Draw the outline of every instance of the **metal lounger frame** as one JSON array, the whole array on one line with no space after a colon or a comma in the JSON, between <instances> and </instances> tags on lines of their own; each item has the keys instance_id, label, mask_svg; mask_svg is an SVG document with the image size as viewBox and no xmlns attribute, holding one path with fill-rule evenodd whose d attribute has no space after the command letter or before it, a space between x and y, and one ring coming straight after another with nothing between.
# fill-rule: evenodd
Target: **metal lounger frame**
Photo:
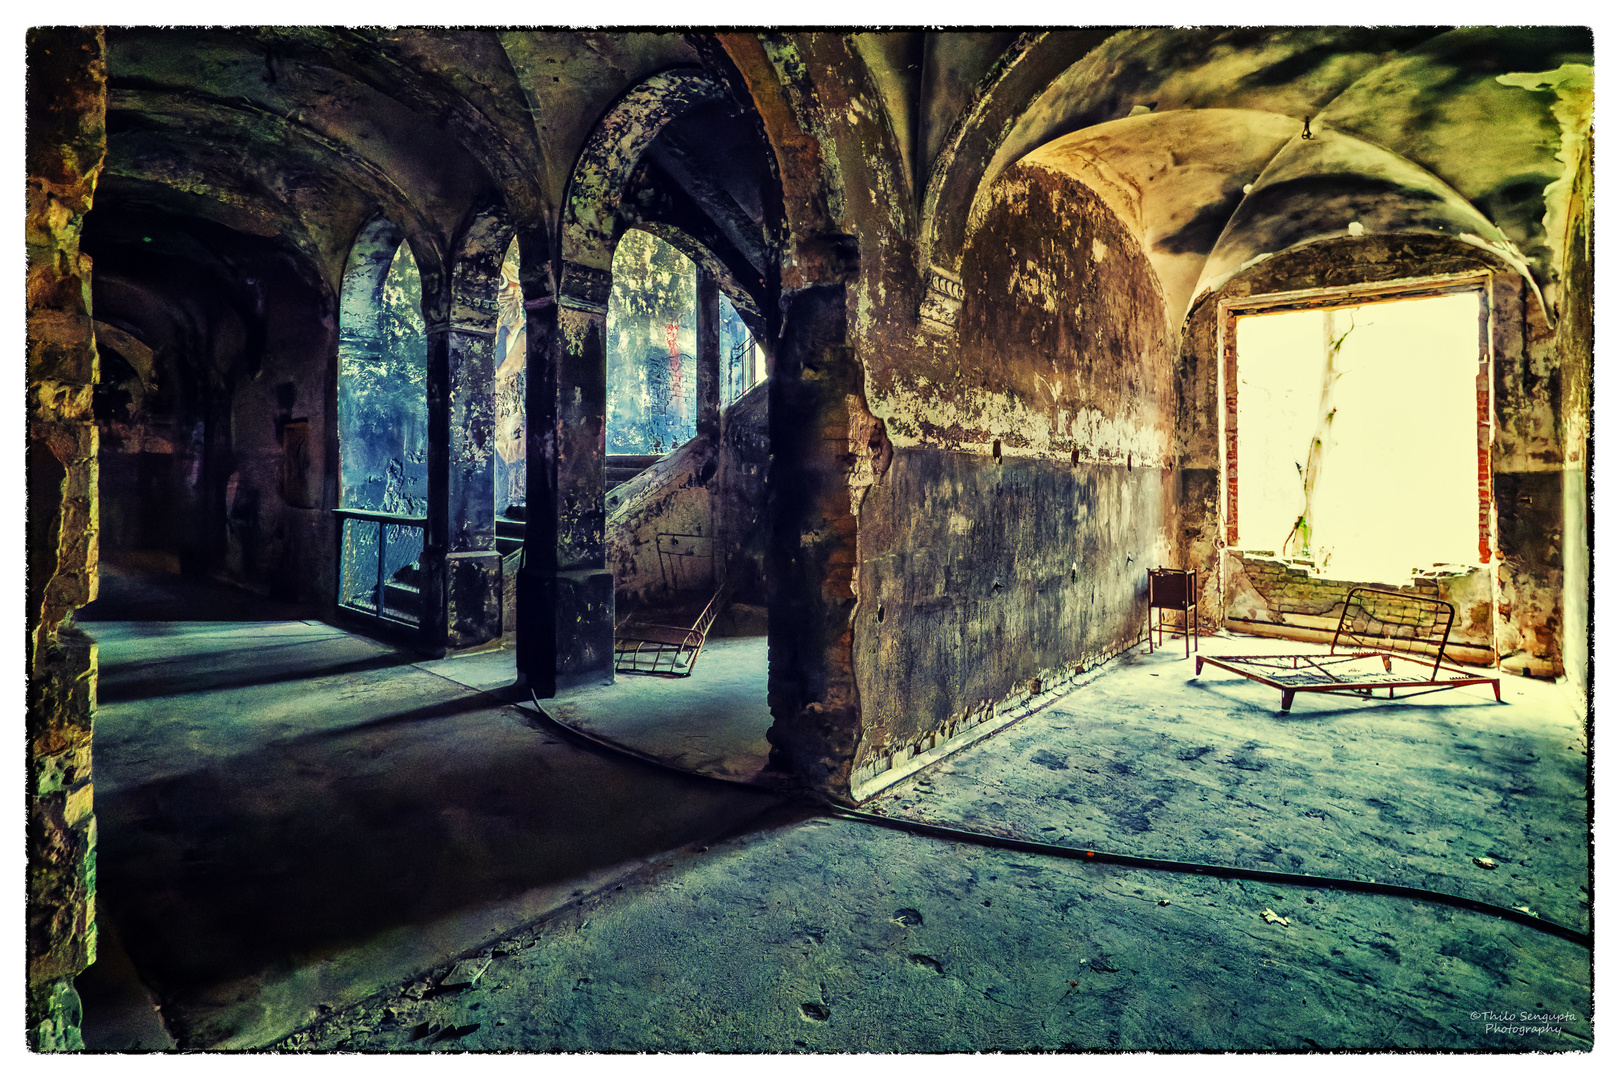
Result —
<instances>
[{"instance_id":1,"label":"metal lounger frame","mask_svg":"<svg viewBox=\"0 0 1620 1080\"><path fill-rule=\"evenodd\" d=\"M1196 656L1195 677L1208 663L1282 692L1282 712L1290 711L1296 692L1341 694L1370 698L1385 690L1389 699L1410 697L1471 685L1489 685L1500 703L1500 676L1478 674L1443 662L1456 609L1447 602L1411 594L1357 586L1348 592L1329 653L1319 654ZM1332 670L1373 657L1381 660L1385 675ZM1396 661L1421 669L1408 676L1393 673Z\"/></svg>"}]
</instances>

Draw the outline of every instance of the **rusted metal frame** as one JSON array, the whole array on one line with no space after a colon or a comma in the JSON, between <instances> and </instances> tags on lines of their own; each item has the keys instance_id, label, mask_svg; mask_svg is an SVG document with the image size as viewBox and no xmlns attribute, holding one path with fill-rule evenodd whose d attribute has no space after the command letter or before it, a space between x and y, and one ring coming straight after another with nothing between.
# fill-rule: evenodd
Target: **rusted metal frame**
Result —
<instances>
[{"instance_id":1,"label":"rusted metal frame","mask_svg":"<svg viewBox=\"0 0 1620 1080\"><path fill-rule=\"evenodd\" d=\"M1351 683L1334 681L1312 684L1286 684L1278 682L1258 671L1246 670L1241 661L1253 659L1268 660L1307 659L1303 657L1222 658L1199 656L1196 676L1206 663L1229 671L1283 693L1285 701L1284 712L1288 709L1294 694L1303 692L1349 694L1369 698L1378 690L1388 690L1390 699L1396 699L1396 690L1406 690L1398 697L1403 698L1471 685L1491 685L1500 701L1499 678L1479 675L1449 667L1444 670L1456 673L1460 678L1386 681ZM1331 673L1324 672L1324 676L1331 679ZM1394 658L1409 659L1396 654Z\"/></svg>"},{"instance_id":2,"label":"rusted metal frame","mask_svg":"<svg viewBox=\"0 0 1620 1080\"><path fill-rule=\"evenodd\" d=\"M1431 678L1439 671L1455 616L1455 607L1448 602L1409 594L1358 586L1348 591L1330 649L1330 654L1337 651L1353 606L1384 627L1413 625L1394 621L1383 616L1377 608L1358 597L1382 597L1406 610L1416 609L1430 611L1435 617L1435 623L1429 628L1430 635L1420 640L1416 636L1415 626L1410 649L1382 648L1370 645L1361 639L1371 636L1359 633L1352 628L1349 635L1354 643L1386 655L1399 655L1416 662L1412 654L1420 643L1436 649ZM1393 635L1379 635L1379 641L1395 641L1399 639ZM1439 623L1439 616L1444 613L1444 626Z\"/></svg>"},{"instance_id":3,"label":"rusted metal frame","mask_svg":"<svg viewBox=\"0 0 1620 1080\"><path fill-rule=\"evenodd\" d=\"M689 629L658 624L624 625L615 633L615 670L626 673L666 674L672 677L690 676L707 641L709 631L719 614L729 593L728 584L722 583ZM642 648L650 644L655 646L653 663L651 669L638 666ZM666 673L657 670L660 658L666 654L670 655L670 670ZM620 658L632 641L635 645L628 668ZM684 663L680 657L687 652Z\"/></svg>"},{"instance_id":4,"label":"rusted metal frame","mask_svg":"<svg viewBox=\"0 0 1620 1080\"><path fill-rule=\"evenodd\" d=\"M705 636L695 629L663 626L643 626L635 628L637 633L618 637L615 647L615 669L624 673L655 674L670 677L689 677L705 642ZM650 666L643 666L642 655L650 647ZM679 640L661 640L658 631L667 631L669 638ZM667 657L669 664L668 671L660 670L660 666ZM628 663L623 658L627 652L629 657ZM687 654L683 663L682 654Z\"/></svg>"},{"instance_id":5,"label":"rusted metal frame","mask_svg":"<svg viewBox=\"0 0 1620 1080\"><path fill-rule=\"evenodd\" d=\"M338 597L337 604L339 608L383 621L413 628L421 628L421 615L414 621L388 614L385 598L386 582L385 578L386 554L388 546L387 527L393 525L403 528L415 528L423 531L425 540L426 517L421 515L408 515L351 508L335 508L330 511L339 519L340 536L339 549ZM373 611L344 601L344 571L347 560L343 556L346 519L371 523L377 525L377 567L374 578Z\"/></svg>"},{"instance_id":6,"label":"rusted metal frame","mask_svg":"<svg viewBox=\"0 0 1620 1080\"><path fill-rule=\"evenodd\" d=\"M1179 629L1172 625L1168 628L1173 636L1181 636L1184 640L1184 657L1197 650L1198 632L1196 612L1197 584L1197 569L1183 570L1171 568L1151 568L1149 572L1149 607L1148 644L1153 652L1153 630L1159 631L1159 645L1163 645L1167 625L1164 620L1166 611L1179 609L1183 615ZM1181 603L1175 604L1161 594L1162 590L1172 592L1180 591Z\"/></svg>"}]
</instances>

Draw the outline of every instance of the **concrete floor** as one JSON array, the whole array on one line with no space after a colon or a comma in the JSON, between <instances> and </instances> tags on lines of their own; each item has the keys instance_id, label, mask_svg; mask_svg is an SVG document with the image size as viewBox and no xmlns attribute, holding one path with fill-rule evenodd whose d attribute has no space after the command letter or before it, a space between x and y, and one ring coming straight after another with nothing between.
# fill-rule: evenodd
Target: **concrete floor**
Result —
<instances>
[{"instance_id":1,"label":"concrete floor","mask_svg":"<svg viewBox=\"0 0 1620 1080\"><path fill-rule=\"evenodd\" d=\"M540 704L547 714L563 724L683 771L728 780L751 782L760 781L770 751L766 733L772 722L767 702L767 639L762 636L714 639L706 644L690 677L676 678L642 675L619 675L611 685L569 691Z\"/></svg>"},{"instance_id":2,"label":"concrete floor","mask_svg":"<svg viewBox=\"0 0 1620 1080\"><path fill-rule=\"evenodd\" d=\"M314 621L208 621L208 615L254 612L254 600L194 581L183 587L197 621L96 620L100 613L128 615L174 582L115 578L83 627L99 644L101 669L95 739L100 959L79 979L90 1049L260 1046L458 953L473 950L612 884L670 850L728 835L779 801L751 790L682 775L570 743L504 700L515 671L509 649L436 661Z\"/></svg>"},{"instance_id":3,"label":"concrete floor","mask_svg":"<svg viewBox=\"0 0 1620 1080\"><path fill-rule=\"evenodd\" d=\"M1591 1049L1591 952L1549 934L1466 909L1363 894L1122 868L930 839L823 816L742 787L671 773L558 737L542 720L487 693L501 654L486 653L462 674L314 622L102 623L85 627L102 643L103 687L96 739L103 956L81 982L92 1047L160 1046L367 1050L957 1051L1003 1049ZM1501 706L1479 687L1392 705L1302 696L1284 716L1272 691L1210 668L1198 679L1178 649L1119 657L1079 690L872 801L882 814L1120 852L1410 884L1531 910L1589 931L1586 734L1557 687L1508 677ZM575 699L548 707L647 755L747 774L759 720L703 727L704 709L670 709L683 722L650 724L651 707L602 709ZM1571 1015L1519 1033L1485 1015ZM639 698L700 688L696 678L620 690ZM1278 650L1274 642L1214 639L1203 651ZM702 660L734 690L743 683L719 649ZM141 983L162 1006L166 1033L154 1037Z\"/></svg>"}]
</instances>

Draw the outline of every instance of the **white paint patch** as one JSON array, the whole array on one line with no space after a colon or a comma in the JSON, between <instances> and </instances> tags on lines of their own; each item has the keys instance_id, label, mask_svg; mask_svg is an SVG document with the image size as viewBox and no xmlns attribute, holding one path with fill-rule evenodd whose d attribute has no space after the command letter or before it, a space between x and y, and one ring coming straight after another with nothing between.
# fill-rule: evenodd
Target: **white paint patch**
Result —
<instances>
[{"instance_id":1,"label":"white paint patch","mask_svg":"<svg viewBox=\"0 0 1620 1080\"><path fill-rule=\"evenodd\" d=\"M1364 226L1358 221L1351 221L1348 225L1347 230L1350 236L1358 237L1364 234Z\"/></svg>"},{"instance_id":2,"label":"white paint patch","mask_svg":"<svg viewBox=\"0 0 1620 1080\"><path fill-rule=\"evenodd\" d=\"M1092 257L1095 262L1101 262L1106 258L1110 250L1106 244L1099 239L1094 238L1092 242Z\"/></svg>"},{"instance_id":3,"label":"white paint patch","mask_svg":"<svg viewBox=\"0 0 1620 1080\"><path fill-rule=\"evenodd\" d=\"M980 431L1003 440L1003 457L1068 459L1071 448L1078 449L1080 462L1096 464L1124 464L1129 456L1138 467L1159 467L1171 463L1167 435L1150 423L1157 410L1147 407L1148 423L1137 419L1105 417L1098 409L1083 410L1070 420L1066 411L1032 407L1004 393L975 388L949 398L914 396L914 391L904 391L905 400L875 403L875 414L902 417L912 421L900 429L891 425L888 436L895 447L930 445L989 454L990 445L951 440L942 444L931 439L903 433L914 424L948 430L957 427ZM1017 445L1008 437L1017 436Z\"/></svg>"},{"instance_id":4,"label":"white paint patch","mask_svg":"<svg viewBox=\"0 0 1620 1080\"><path fill-rule=\"evenodd\" d=\"M973 526L972 520L959 512L952 511L949 520L949 532L954 535L964 535L970 532Z\"/></svg>"}]
</instances>

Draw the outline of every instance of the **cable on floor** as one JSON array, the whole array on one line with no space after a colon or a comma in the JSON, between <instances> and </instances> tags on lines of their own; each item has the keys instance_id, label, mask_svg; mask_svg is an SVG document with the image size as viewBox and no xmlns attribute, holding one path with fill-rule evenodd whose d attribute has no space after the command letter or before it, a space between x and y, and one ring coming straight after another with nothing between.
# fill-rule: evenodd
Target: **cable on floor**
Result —
<instances>
[{"instance_id":1,"label":"cable on floor","mask_svg":"<svg viewBox=\"0 0 1620 1080\"><path fill-rule=\"evenodd\" d=\"M845 807L822 798L813 798L808 801L823 815L939 839L1090 862L1161 871L1389 896L1461 908L1505 919L1572 942L1591 951L1593 936L1530 913L1453 894L1388 883L1146 857L1003 836L962 827L886 817ZM536 710L548 726L598 748L680 775L741 786L757 791L786 795L782 790L749 781L701 776L563 724L545 712L536 695L530 692Z\"/></svg>"},{"instance_id":2,"label":"cable on floor","mask_svg":"<svg viewBox=\"0 0 1620 1080\"><path fill-rule=\"evenodd\" d=\"M1164 871L1391 896L1463 908L1503 918L1564 939L1590 950L1593 936L1523 911L1438 891L1386 883L1136 856L1014 838L951 826L885 817L826 803L824 814L930 837L1092 862Z\"/></svg>"}]
</instances>

